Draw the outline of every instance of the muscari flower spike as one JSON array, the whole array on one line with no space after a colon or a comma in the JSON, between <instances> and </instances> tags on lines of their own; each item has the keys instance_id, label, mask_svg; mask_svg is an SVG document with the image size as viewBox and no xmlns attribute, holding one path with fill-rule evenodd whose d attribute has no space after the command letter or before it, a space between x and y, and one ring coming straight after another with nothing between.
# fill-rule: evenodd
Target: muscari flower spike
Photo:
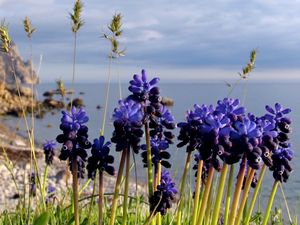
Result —
<instances>
[{"instance_id":1,"label":"muscari flower spike","mask_svg":"<svg viewBox=\"0 0 300 225\"><path fill-rule=\"evenodd\" d=\"M138 102L146 101L150 98L156 98L152 96L160 95L159 94L159 90L156 86L158 83L160 79L157 77L154 78L150 81L147 80L147 75L145 70L144 69L141 71L141 75L134 74L136 75L133 76L133 80L130 81L129 91L133 94L129 97Z\"/></svg>"},{"instance_id":2,"label":"muscari flower spike","mask_svg":"<svg viewBox=\"0 0 300 225\"><path fill-rule=\"evenodd\" d=\"M171 157L170 153L166 151L169 147L169 144L167 140L161 139L160 139L156 136L150 139L151 148L152 162L155 168L157 168L159 162L160 164L166 168L170 168L171 166L170 162L166 161ZM145 144L143 144L142 146L141 144L141 149L144 150L141 155L143 159L144 167L147 167L147 149Z\"/></svg>"},{"instance_id":3,"label":"muscari flower spike","mask_svg":"<svg viewBox=\"0 0 300 225\"><path fill-rule=\"evenodd\" d=\"M115 171L114 167L110 165L114 162L114 158L113 156L108 153L110 153L110 149L111 143L107 141L105 144L105 140L104 136L100 136L99 139L95 139L91 150L91 157L88 158L87 171L88 169L88 177L94 180L96 173L97 170L102 171L104 171L111 175L114 175Z\"/></svg>"},{"instance_id":4,"label":"muscari flower spike","mask_svg":"<svg viewBox=\"0 0 300 225\"><path fill-rule=\"evenodd\" d=\"M29 176L29 184L30 184L29 188L29 192L31 196L36 196L36 182L35 178L36 180L35 174L33 171Z\"/></svg>"},{"instance_id":5,"label":"muscari flower spike","mask_svg":"<svg viewBox=\"0 0 300 225\"><path fill-rule=\"evenodd\" d=\"M282 182L287 182L288 179L290 174L292 171L293 170L290 164L290 162L292 159L294 154L292 150L290 145L289 144L287 148L283 148L281 147L274 151L272 155L273 162L273 166L270 168L273 172L273 176L275 180Z\"/></svg>"},{"instance_id":6,"label":"muscari flower spike","mask_svg":"<svg viewBox=\"0 0 300 225\"><path fill-rule=\"evenodd\" d=\"M238 162L244 155L247 158L249 166L255 169L259 169L261 165L262 160L261 156L263 152L259 146L259 140L262 136L263 130L250 118L245 116L240 119L242 120L237 120L233 125L233 129L230 133L230 137L232 141L232 146L230 154L225 160L230 164Z\"/></svg>"},{"instance_id":7,"label":"muscari flower spike","mask_svg":"<svg viewBox=\"0 0 300 225\"><path fill-rule=\"evenodd\" d=\"M116 151L121 151L130 147L131 146L134 152L138 154L140 147L139 143L140 139L143 135L142 124L143 114L141 104L137 103L131 99L119 100L119 107L115 109L113 114L114 126L115 129L113 133L113 137L111 138L111 142L116 143Z\"/></svg>"},{"instance_id":8,"label":"muscari flower spike","mask_svg":"<svg viewBox=\"0 0 300 225\"><path fill-rule=\"evenodd\" d=\"M165 215L167 211L167 209L171 208L172 204L172 203L175 199L176 195L178 192L175 186L175 184L172 180L168 171L164 170L162 172L160 185L157 186L157 191L154 192L153 196L150 197L150 208L151 212L155 211L155 214L159 212L162 214L160 215Z\"/></svg>"},{"instance_id":9,"label":"muscari flower spike","mask_svg":"<svg viewBox=\"0 0 300 225\"><path fill-rule=\"evenodd\" d=\"M244 107L240 106L240 101L239 99L225 98L222 100L220 100L217 102L216 111L221 113L225 115L231 119L232 121L236 121L238 116L245 114L246 110Z\"/></svg>"},{"instance_id":10,"label":"muscari flower spike","mask_svg":"<svg viewBox=\"0 0 300 225\"><path fill-rule=\"evenodd\" d=\"M56 142L53 140L45 140L47 141L43 144L43 148L45 156L45 161L47 165L51 165L52 164L55 153L56 146Z\"/></svg>"},{"instance_id":11,"label":"muscari flower spike","mask_svg":"<svg viewBox=\"0 0 300 225\"><path fill-rule=\"evenodd\" d=\"M61 121L60 128L63 132L62 134L58 135L56 139L58 143L62 143L63 145L59 157L61 160L65 160L69 159L69 166L71 171L73 160L75 157L77 162L78 168L78 177L84 178L85 163L87 156L86 148L87 149L91 148L91 144L88 140L88 128L85 124L89 119L85 112L83 108L81 108L77 111L75 107L73 106L70 113L63 111L62 112L63 115Z\"/></svg>"},{"instance_id":12,"label":"muscari flower spike","mask_svg":"<svg viewBox=\"0 0 300 225\"><path fill-rule=\"evenodd\" d=\"M207 176L208 178L208 173L210 165L210 163L208 162L204 162L203 164L201 177L201 181L205 184L206 182ZM198 153L197 152L194 156L194 159L195 163L192 169L195 171L195 177L197 177L197 173L199 162L199 161L203 159L202 158L200 154Z\"/></svg>"},{"instance_id":13,"label":"muscari flower spike","mask_svg":"<svg viewBox=\"0 0 300 225\"><path fill-rule=\"evenodd\" d=\"M187 111L186 116L186 122L181 122L176 125L180 128L180 134L179 132L178 140L180 141L177 145L178 148L182 147L186 145L187 145L186 150L188 152L190 152L196 149L201 145L202 141L201 134L199 131L199 127L203 122L204 118L213 111L213 107L204 105L200 106L195 104L194 106L194 110L191 110Z\"/></svg>"},{"instance_id":14,"label":"muscari flower spike","mask_svg":"<svg viewBox=\"0 0 300 225\"><path fill-rule=\"evenodd\" d=\"M149 125L150 129L150 136L153 137L157 136L161 139L163 139L167 140L169 144L172 144L175 136L170 130L171 130L175 129L176 125L173 117L169 109L161 104L160 110L150 116L150 121Z\"/></svg>"},{"instance_id":15,"label":"muscari flower spike","mask_svg":"<svg viewBox=\"0 0 300 225\"><path fill-rule=\"evenodd\" d=\"M45 199L46 204L49 204L51 202L53 203L54 202L56 189L55 187L50 185L50 186L47 187L47 192L46 201Z\"/></svg>"}]
</instances>

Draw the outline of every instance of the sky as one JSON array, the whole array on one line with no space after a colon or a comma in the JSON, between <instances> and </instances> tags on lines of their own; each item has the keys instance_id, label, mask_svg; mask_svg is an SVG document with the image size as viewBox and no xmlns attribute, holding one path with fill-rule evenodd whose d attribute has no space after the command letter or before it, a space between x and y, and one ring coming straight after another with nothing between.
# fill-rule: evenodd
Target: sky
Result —
<instances>
[{"instance_id":1,"label":"sky","mask_svg":"<svg viewBox=\"0 0 300 225\"><path fill-rule=\"evenodd\" d=\"M168 81L187 81L211 79L218 80L230 80L238 78L238 73L249 59L249 54L252 49L256 48L258 52L255 71L250 75L252 80L285 80L300 79L300 1L256 0L243 1L237 0L141 0L83 0L84 6L82 17L85 22L84 26L78 33L78 53L76 71L76 80L81 82L98 81L106 80L108 68L108 60L107 56L110 49L109 43L100 36L108 32L107 26L115 13L122 13L123 36L120 40L121 48L126 48L126 56L119 59L113 63L112 71L124 80L128 80L134 73L138 73L144 68L149 74L158 76ZM68 12L72 11L74 0L0 0L0 18L9 23L10 35L19 48L22 55L25 59L29 57L29 44L23 29L22 21L27 15L37 29L33 36L33 56L35 67L38 67L40 56L43 58L39 75L42 82L61 78L66 81L70 80L72 76L73 45L74 37L71 31L71 24Z\"/></svg>"}]
</instances>

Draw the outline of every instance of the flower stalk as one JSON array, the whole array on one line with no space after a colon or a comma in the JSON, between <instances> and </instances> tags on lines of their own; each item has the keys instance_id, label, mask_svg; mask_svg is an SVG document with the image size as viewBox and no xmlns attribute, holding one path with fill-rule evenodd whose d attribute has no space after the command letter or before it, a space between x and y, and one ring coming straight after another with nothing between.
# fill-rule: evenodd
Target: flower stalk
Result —
<instances>
[{"instance_id":1,"label":"flower stalk","mask_svg":"<svg viewBox=\"0 0 300 225\"><path fill-rule=\"evenodd\" d=\"M128 197L129 185L130 167L130 149L128 146L128 149L126 151L126 164L125 181L124 197L123 206L123 210L122 225L126 225L127 221L127 217L128 203Z\"/></svg>"},{"instance_id":2,"label":"flower stalk","mask_svg":"<svg viewBox=\"0 0 300 225\"><path fill-rule=\"evenodd\" d=\"M110 225L114 225L115 221L117 205L117 202L121 186L122 176L126 159L126 153L127 151L123 150L125 151L122 151L121 159L119 168L116 182L114 194L112 205L111 214Z\"/></svg>"},{"instance_id":3,"label":"flower stalk","mask_svg":"<svg viewBox=\"0 0 300 225\"><path fill-rule=\"evenodd\" d=\"M229 225L233 225L235 221L237 208L239 201L240 196L242 187L243 185L244 176L246 169L246 165L245 158L243 158L242 164L238 174L238 178L234 194L234 196L232 204L231 211L229 219Z\"/></svg>"},{"instance_id":4,"label":"flower stalk","mask_svg":"<svg viewBox=\"0 0 300 225\"><path fill-rule=\"evenodd\" d=\"M207 180L205 187L205 189L202 200L200 210L198 215L197 224L202 224L203 222L204 217L207 204L210 191L212 184L213 179L215 170L214 167L210 167L209 170Z\"/></svg>"},{"instance_id":5,"label":"flower stalk","mask_svg":"<svg viewBox=\"0 0 300 225\"><path fill-rule=\"evenodd\" d=\"M197 179L195 191L194 201L193 212L192 221L192 225L195 225L198 213L200 192L201 188L201 180L203 164L203 160L199 160L197 171Z\"/></svg>"},{"instance_id":6,"label":"flower stalk","mask_svg":"<svg viewBox=\"0 0 300 225\"><path fill-rule=\"evenodd\" d=\"M274 181L273 187L271 193L268 203L266 210L264 219L262 225L267 225L269 218L271 210L273 203L276 193L279 182L280 181Z\"/></svg>"},{"instance_id":7,"label":"flower stalk","mask_svg":"<svg viewBox=\"0 0 300 225\"><path fill-rule=\"evenodd\" d=\"M183 196L185 192L186 180L187 175L190 164L191 159L192 151L189 151L186 158L186 161L182 178L180 190L181 195L180 197L178 210L177 215L177 225L180 225L181 223L182 212L183 202Z\"/></svg>"},{"instance_id":8,"label":"flower stalk","mask_svg":"<svg viewBox=\"0 0 300 225\"><path fill-rule=\"evenodd\" d=\"M228 168L228 164L224 163L222 170L220 179L219 184L217 195L214 207L213 215L212 220L212 225L217 225L218 221L220 208L223 195L223 192L225 184Z\"/></svg>"},{"instance_id":9,"label":"flower stalk","mask_svg":"<svg viewBox=\"0 0 300 225\"><path fill-rule=\"evenodd\" d=\"M224 225L227 225L228 223L228 219L230 206L232 193L232 185L234 177L234 165L231 165L230 168L228 184L227 189L226 203L225 207L224 220Z\"/></svg>"},{"instance_id":10,"label":"flower stalk","mask_svg":"<svg viewBox=\"0 0 300 225\"><path fill-rule=\"evenodd\" d=\"M248 177L247 175L246 183L244 188L242 200L241 199L240 206L238 212L237 217L235 221L235 225L239 225L241 223L239 223L242 218L243 213L245 208L248 197L249 192L251 187L251 183L253 179L255 172L255 170L251 168L249 168Z\"/></svg>"},{"instance_id":11,"label":"flower stalk","mask_svg":"<svg viewBox=\"0 0 300 225\"><path fill-rule=\"evenodd\" d=\"M149 122L146 122L145 125L145 135L146 139L147 157L147 169L148 183L148 187L149 197L150 199L153 194L153 177L152 160L151 150L150 137L149 126Z\"/></svg>"},{"instance_id":12,"label":"flower stalk","mask_svg":"<svg viewBox=\"0 0 300 225\"><path fill-rule=\"evenodd\" d=\"M72 169L73 185L72 183L73 192L74 210L74 217L75 225L79 225L79 208L78 201L79 197L78 190L78 169L77 160L77 156L76 156L72 158Z\"/></svg>"},{"instance_id":13,"label":"flower stalk","mask_svg":"<svg viewBox=\"0 0 300 225\"><path fill-rule=\"evenodd\" d=\"M103 189L103 171L99 171L99 194L98 192L99 196L98 209L98 224L101 225L103 224L103 192L104 194Z\"/></svg>"},{"instance_id":14,"label":"flower stalk","mask_svg":"<svg viewBox=\"0 0 300 225\"><path fill-rule=\"evenodd\" d=\"M258 195L262 182L263 179L266 171L267 166L265 165L264 164L261 170L259 178L252 197L251 200L250 204L245 221L245 224L249 224L251 217L256 201Z\"/></svg>"}]
</instances>

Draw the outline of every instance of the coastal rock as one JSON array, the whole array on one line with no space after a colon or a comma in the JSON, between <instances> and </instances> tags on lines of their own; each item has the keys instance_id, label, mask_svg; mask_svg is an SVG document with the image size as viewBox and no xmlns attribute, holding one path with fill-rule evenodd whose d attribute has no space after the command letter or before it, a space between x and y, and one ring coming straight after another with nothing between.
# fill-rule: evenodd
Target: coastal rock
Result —
<instances>
[{"instance_id":1,"label":"coastal rock","mask_svg":"<svg viewBox=\"0 0 300 225\"><path fill-rule=\"evenodd\" d=\"M10 84L15 84L15 80L13 72L14 70L18 81L22 84L29 84L33 83L34 84L38 83L38 79L35 71L31 69L31 63L28 59L27 61L23 60L17 47L14 43L12 43L11 52L11 56L5 53L1 52L0 53L0 80L3 81L5 80L5 83Z\"/></svg>"},{"instance_id":2,"label":"coastal rock","mask_svg":"<svg viewBox=\"0 0 300 225\"><path fill-rule=\"evenodd\" d=\"M44 106L51 109L59 109L64 108L65 105L64 104L62 101L60 101L50 98L48 98L44 100L43 103Z\"/></svg>"}]
</instances>

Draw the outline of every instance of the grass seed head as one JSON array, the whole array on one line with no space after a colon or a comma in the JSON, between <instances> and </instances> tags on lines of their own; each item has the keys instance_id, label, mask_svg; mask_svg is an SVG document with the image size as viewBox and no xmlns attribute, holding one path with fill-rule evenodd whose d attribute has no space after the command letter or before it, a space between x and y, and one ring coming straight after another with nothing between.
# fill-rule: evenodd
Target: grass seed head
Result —
<instances>
[{"instance_id":1,"label":"grass seed head","mask_svg":"<svg viewBox=\"0 0 300 225\"><path fill-rule=\"evenodd\" d=\"M32 37L32 35L36 30L36 28L33 28L30 20L28 17L24 17L26 18L23 20L24 29L27 34L27 37L30 38Z\"/></svg>"},{"instance_id":2,"label":"grass seed head","mask_svg":"<svg viewBox=\"0 0 300 225\"><path fill-rule=\"evenodd\" d=\"M5 23L5 21L4 19L1 23L0 28L0 38L2 43L1 44L0 50L3 52L8 53L9 53L11 46L11 40L8 32L9 32L8 28L8 24Z\"/></svg>"},{"instance_id":3,"label":"grass seed head","mask_svg":"<svg viewBox=\"0 0 300 225\"><path fill-rule=\"evenodd\" d=\"M72 22L72 32L77 33L79 29L83 26L84 22L81 17L82 9L83 9L83 5L81 1L80 0L76 0L75 4L73 8L73 13L70 13L70 15Z\"/></svg>"}]
</instances>

